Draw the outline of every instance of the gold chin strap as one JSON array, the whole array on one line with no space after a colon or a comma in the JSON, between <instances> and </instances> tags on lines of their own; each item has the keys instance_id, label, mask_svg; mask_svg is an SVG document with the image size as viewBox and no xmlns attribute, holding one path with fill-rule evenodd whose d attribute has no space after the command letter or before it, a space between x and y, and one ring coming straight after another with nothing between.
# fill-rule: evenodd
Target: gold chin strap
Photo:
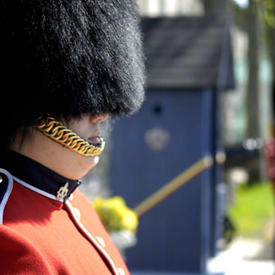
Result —
<instances>
[{"instance_id":1,"label":"gold chin strap","mask_svg":"<svg viewBox=\"0 0 275 275\"><path fill-rule=\"evenodd\" d=\"M81 138L75 133L69 129L64 126L61 122L56 120L52 117L48 117L48 118L42 121L40 125L36 126L38 130L51 139L55 141L81 155L89 157L90 156L97 156L101 154L104 150L105 142L101 136L100 139L100 144L96 145L91 144L87 141Z\"/></svg>"}]
</instances>

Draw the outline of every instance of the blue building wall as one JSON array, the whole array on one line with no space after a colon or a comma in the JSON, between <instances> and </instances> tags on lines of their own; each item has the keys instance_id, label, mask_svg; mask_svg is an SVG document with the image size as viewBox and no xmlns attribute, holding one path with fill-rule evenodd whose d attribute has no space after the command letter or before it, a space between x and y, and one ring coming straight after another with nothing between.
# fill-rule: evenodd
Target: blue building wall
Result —
<instances>
[{"instance_id":1,"label":"blue building wall","mask_svg":"<svg viewBox=\"0 0 275 275\"><path fill-rule=\"evenodd\" d=\"M124 197L128 205L133 208L168 182L203 157L210 154L214 156L215 150L213 141L216 137L216 98L217 94L209 90L191 90L189 91L149 91L145 102L141 110L131 117L118 120L115 124L112 139L114 145L111 154L111 165L110 182L114 195L119 195ZM213 229L216 225L215 193L217 181L217 174L212 168L205 171L157 206L141 217L137 235L139 244L127 251L127 264L131 270L149 270L191 272L202 273L206 272L206 261L213 253L213 244L214 240ZM154 134L148 144L148 136L155 131L163 135L156 135L155 141L161 138L165 140L162 150L154 150L149 146L154 146Z\"/></svg>"}]
</instances>

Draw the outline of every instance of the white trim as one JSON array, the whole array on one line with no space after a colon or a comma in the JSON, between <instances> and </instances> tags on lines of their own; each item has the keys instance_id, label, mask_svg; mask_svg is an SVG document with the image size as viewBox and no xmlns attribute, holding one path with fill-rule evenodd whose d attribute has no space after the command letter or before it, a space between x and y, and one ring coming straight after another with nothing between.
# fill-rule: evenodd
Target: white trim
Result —
<instances>
[{"instance_id":1,"label":"white trim","mask_svg":"<svg viewBox=\"0 0 275 275\"><path fill-rule=\"evenodd\" d=\"M7 202L9 198L13 188L13 180L11 175L7 170L0 168L0 173L4 174L8 179L8 186L4 196L1 202L0 207L0 224L3 224L3 220L4 210Z\"/></svg>"},{"instance_id":2,"label":"white trim","mask_svg":"<svg viewBox=\"0 0 275 275\"><path fill-rule=\"evenodd\" d=\"M14 180L18 183L29 189L38 193L49 198L63 203L63 200L61 200L57 199L57 197L40 189L33 186L25 182L14 176L13 175Z\"/></svg>"},{"instance_id":3,"label":"white trim","mask_svg":"<svg viewBox=\"0 0 275 275\"><path fill-rule=\"evenodd\" d=\"M75 217L74 209L70 202L67 200L65 203L65 204L68 208L69 211L75 222L78 226L82 232L90 241L100 252L108 262L112 270L115 275L120 275L113 261L110 256L102 247L92 235L88 231L82 224L76 216Z\"/></svg>"}]
</instances>

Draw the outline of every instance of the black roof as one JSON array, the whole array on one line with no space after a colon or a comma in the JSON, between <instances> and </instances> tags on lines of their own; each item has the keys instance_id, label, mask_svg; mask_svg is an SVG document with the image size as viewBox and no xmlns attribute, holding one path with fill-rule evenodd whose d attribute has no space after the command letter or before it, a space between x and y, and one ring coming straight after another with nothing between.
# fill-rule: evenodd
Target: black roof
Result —
<instances>
[{"instance_id":1,"label":"black roof","mask_svg":"<svg viewBox=\"0 0 275 275\"><path fill-rule=\"evenodd\" d=\"M213 16L181 17L169 17L143 18L141 24L144 37L144 48L146 60L147 84L147 89L171 89L194 88L229 89L234 87L232 52L231 49L229 24L225 20L220 17L212 15Z\"/></svg>"}]
</instances>

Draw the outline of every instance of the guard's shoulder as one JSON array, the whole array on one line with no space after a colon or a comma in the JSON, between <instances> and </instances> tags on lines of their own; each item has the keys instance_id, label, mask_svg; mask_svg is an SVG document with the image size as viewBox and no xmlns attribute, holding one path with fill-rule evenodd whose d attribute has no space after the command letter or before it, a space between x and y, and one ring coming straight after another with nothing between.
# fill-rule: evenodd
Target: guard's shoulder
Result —
<instances>
[{"instance_id":1,"label":"guard's shoulder","mask_svg":"<svg viewBox=\"0 0 275 275\"><path fill-rule=\"evenodd\" d=\"M12 191L13 185L13 179L11 175L7 170L0 168L0 224L4 223L3 222L3 215L5 208L6 205Z\"/></svg>"}]
</instances>

